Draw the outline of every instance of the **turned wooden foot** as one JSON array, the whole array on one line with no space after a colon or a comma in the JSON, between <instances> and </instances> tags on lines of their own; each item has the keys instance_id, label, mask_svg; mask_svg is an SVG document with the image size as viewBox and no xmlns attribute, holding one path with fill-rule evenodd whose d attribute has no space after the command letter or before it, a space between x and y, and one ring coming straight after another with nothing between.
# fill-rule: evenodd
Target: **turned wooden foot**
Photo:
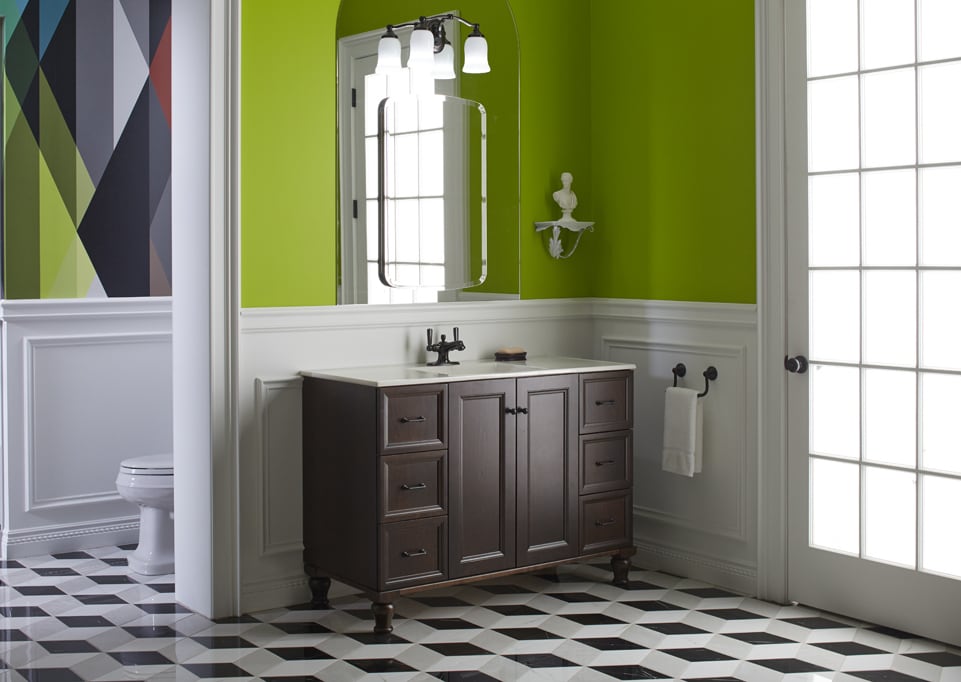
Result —
<instances>
[{"instance_id":1,"label":"turned wooden foot","mask_svg":"<svg viewBox=\"0 0 961 682\"><path fill-rule=\"evenodd\" d=\"M328 594L331 584L331 578L324 576L311 576L308 581L308 585L312 595L311 602L312 609L330 609Z\"/></svg>"},{"instance_id":2,"label":"turned wooden foot","mask_svg":"<svg viewBox=\"0 0 961 682\"><path fill-rule=\"evenodd\" d=\"M389 634L392 630L392 622L394 611L393 603L372 603L371 607L375 622L373 630L375 634Z\"/></svg>"},{"instance_id":3,"label":"turned wooden foot","mask_svg":"<svg viewBox=\"0 0 961 682\"><path fill-rule=\"evenodd\" d=\"M627 586L629 582L628 576L630 567L630 563L627 556L615 555L611 559L611 566L613 574L613 584L622 587Z\"/></svg>"}]
</instances>

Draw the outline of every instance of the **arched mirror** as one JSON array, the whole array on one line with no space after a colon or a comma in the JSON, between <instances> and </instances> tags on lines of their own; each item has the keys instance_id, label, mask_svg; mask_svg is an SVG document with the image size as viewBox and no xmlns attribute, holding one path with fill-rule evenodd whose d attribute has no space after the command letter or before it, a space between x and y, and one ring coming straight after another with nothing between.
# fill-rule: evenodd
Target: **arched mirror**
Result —
<instances>
[{"instance_id":1,"label":"arched mirror","mask_svg":"<svg viewBox=\"0 0 961 682\"><path fill-rule=\"evenodd\" d=\"M342 0L337 23L338 51L339 264L338 277L338 303L395 303L518 298L519 202L519 106L517 33L507 0L471 0L456 6L431 0ZM467 100L481 104L485 114L486 191L481 195L472 192L459 214L478 215L481 207L471 205L483 197L486 220L486 270L481 283L461 288L451 277L442 286L385 286L379 277L378 184L378 104L395 93L383 92L383 79L369 78L376 68L378 42L389 24L395 26L423 17L450 13L478 24L487 40L490 73L462 73L464 41L472 31L456 21L447 23L446 36L455 51L455 79L434 81L436 94L450 97L450 103ZM441 250L434 247L428 267L448 273L456 272L460 263L478 260L477 238L450 239ZM449 186L456 186L463 172L447 152L444 173ZM397 29L406 61L411 31ZM474 247L471 253L458 250L457 244ZM468 120L462 115L449 117L449 121ZM436 246L436 242L425 242L425 247Z\"/></svg>"}]
</instances>

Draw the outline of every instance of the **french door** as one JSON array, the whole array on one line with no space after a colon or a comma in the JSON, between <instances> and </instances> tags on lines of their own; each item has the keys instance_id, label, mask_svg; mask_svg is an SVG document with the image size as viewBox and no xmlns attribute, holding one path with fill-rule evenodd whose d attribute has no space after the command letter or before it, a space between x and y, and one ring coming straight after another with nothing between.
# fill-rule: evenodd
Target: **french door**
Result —
<instances>
[{"instance_id":1,"label":"french door","mask_svg":"<svg viewBox=\"0 0 961 682\"><path fill-rule=\"evenodd\" d=\"M788 411L788 592L795 601L961 645L961 371L961 29L961 3L957 0L811 0L786 3L786 61L788 337Z\"/></svg>"}]
</instances>

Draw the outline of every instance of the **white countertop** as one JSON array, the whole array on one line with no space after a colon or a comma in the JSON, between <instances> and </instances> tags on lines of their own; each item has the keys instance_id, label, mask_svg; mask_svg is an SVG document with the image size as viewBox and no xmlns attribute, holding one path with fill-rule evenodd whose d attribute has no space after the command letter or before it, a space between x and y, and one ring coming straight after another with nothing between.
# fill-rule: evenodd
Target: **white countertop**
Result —
<instances>
[{"instance_id":1,"label":"white countertop","mask_svg":"<svg viewBox=\"0 0 961 682\"><path fill-rule=\"evenodd\" d=\"M504 378L514 378L601 371L624 370L635 370L635 364L557 356L551 357L531 357L524 361L471 360L455 365L432 366L424 365L397 365L305 370L299 373L305 377L328 379L378 387Z\"/></svg>"}]
</instances>

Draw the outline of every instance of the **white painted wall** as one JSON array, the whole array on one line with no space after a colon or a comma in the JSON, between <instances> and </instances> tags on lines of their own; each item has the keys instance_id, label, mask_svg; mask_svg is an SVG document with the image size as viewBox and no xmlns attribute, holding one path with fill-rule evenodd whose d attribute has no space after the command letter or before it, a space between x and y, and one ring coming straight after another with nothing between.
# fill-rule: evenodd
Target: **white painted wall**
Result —
<instances>
[{"instance_id":1,"label":"white painted wall","mask_svg":"<svg viewBox=\"0 0 961 682\"><path fill-rule=\"evenodd\" d=\"M170 298L110 299L4 301L3 306L3 361L5 421L3 447L2 556L12 558L137 541L139 509L117 495L115 480L121 461L131 457L167 453L172 449L171 308Z\"/></svg>"},{"instance_id":2,"label":"white painted wall","mask_svg":"<svg viewBox=\"0 0 961 682\"><path fill-rule=\"evenodd\" d=\"M632 362L638 366L635 382L635 534L639 563L705 579L733 589L754 592L756 557L755 337L755 306L577 299L418 306L358 306L293 309L254 309L241 312L239 397L240 405L240 610L246 612L303 602L308 595L302 568L300 369L425 362L426 326L448 333L456 323L468 349L453 356L468 359L489 358L499 346L521 345L532 355L567 355ZM707 364L714 364L720 373L705 404L705 471L692 481L659 471L664 389L671 383L671 366L685 361L695 385Z\"/></svg>"}]
</instances>

